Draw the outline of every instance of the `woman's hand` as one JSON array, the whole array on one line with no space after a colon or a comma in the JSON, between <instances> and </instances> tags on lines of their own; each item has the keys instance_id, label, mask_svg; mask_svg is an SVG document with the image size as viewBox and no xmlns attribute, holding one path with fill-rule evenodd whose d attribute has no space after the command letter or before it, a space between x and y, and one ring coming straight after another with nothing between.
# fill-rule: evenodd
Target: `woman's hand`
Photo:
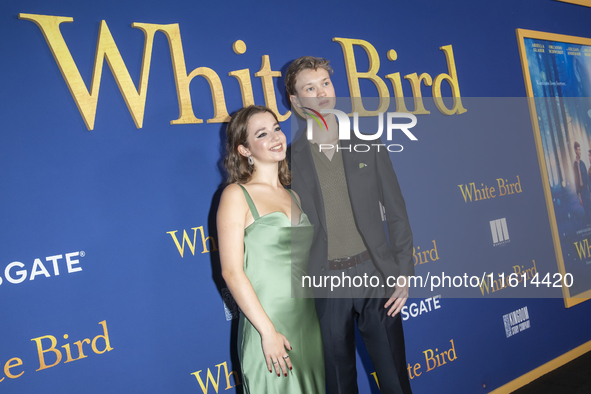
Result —
<instances>
[{"instance_id":1,"label":"woman's hand","mask_svg":"<svg viewBox=\"0 0 591 394\"><path fill-rule=\"evenodd\" d=\"M273 370L272 366L274 366L277 376L279 376L282 371L285 377L287 375L287 368L292 369L292 365L288 355L286 349L293 350L289 342L284 335L273 330L270 334L262 335L262 343L263 351L269 371L272 372Z\"/></svg>"}]
</instances>

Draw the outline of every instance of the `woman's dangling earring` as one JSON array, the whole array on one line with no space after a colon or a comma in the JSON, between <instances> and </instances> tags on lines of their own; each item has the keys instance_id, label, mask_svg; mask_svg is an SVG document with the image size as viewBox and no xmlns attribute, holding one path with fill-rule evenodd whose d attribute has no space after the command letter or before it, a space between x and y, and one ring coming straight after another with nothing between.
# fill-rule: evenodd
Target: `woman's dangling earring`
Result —
<instances>
[{"instance_id":1,"label":"woman's dangling earring","mask_svg":"<svg viewBox=\"0 0 591 394\"><path fill-rule=\"evenodd\" d=\"M254 161L251 155L248 155L248 162L251 166L254 165Z\"/></svg>"}]
</instances>

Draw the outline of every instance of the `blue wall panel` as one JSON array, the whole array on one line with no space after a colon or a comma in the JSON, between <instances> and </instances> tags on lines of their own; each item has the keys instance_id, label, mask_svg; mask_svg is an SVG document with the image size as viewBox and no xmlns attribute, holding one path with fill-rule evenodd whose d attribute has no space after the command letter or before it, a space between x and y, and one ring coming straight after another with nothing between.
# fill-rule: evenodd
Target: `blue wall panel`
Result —
<instances>
[{"instance_id":1,"label":"blue wall panel","mask_svg":"<svg viewBox=\"0 0 591 394\"><path fill-rule=\"evenodd\" d=\"M3 126L0 132L0 315L0 388L3 392L166 393L234 392L239 369L234 348L237 319L226 320L218 255L207 236L217 242L215 215L223 181L220 164L225 128L224 123L206 123L215 115L211 91L206 79L196 76L189 85L193 109L201 124L171 125L180 115L169 42L162 32L155 33L142 128L136 127L108 64L104 63L93 131L88 130L40 28L30 21L17 18L20 13L73 17L59 28L87 88L91 82L100 23L105 21L137 89L140 79L144 34L131 23L179 24L187 73L199 67L211 68L220 78L228 114L242 107L240 84L227 73L248 68L256 104L266 103L259 72L263 56L268 55L272 71L284 73L290 61L305 54L330 58L338 96L350 95L343 52L335 37L365 40L376 49L381 63L378 74L393 92L386 74L449 73L442 46L451 45L466 114L443 117L427 99L431 114L418 116L417 143L404 142L404 152L391 155L406 201L417 247L438 252L416 268L418 273L511 272L516 264L530 269L534 259L539 272L556 272L556 263L524 87L515 31L516 27L591 38L591 9L554 1L437 2L433 1L298 2L126 1L14 1L0 4L0 111ZM418 364L411 381L415 393L461 393L488 392L591 340L590 302L566 309L558 292L543 293L545 298L522 298L516 293L483 294L479 288L455 298L436 291L407 301L418 309L405 309L406 354L410 368ZM478 202L465 202L458 184L494 185L499 177L516 183L517 175L523 192ZM361 393L378 392L367 353L360 345L358 368ZM503 316L527 306L531 327L507 338ZM489 221L506 218L510 233L510 243L493 248ZM290 109L281 78L273 78L278 109L281 115ZM432 369L428 357L453 348L456 358ZM366 70L369 63L363 48L354 48L358 70ZM196 236L194 253L186 242L182 257L172 234L181 242L185 230L191 243ZM371 80L360 80L362 95L378 94ZM237 39L246 42L247 51L240 56L231 49ZM399 58L390 62L385 54L394 48ZM403 78L403 91L410 97L411 84ZM423 299L442 294L436 305ZM281 125L290 135L290 119ZM77 340L81 344L85 357L80 359ZM423 96L431 96L431 89L423 86ZM73 360L68 363L68 344Z\"/></svg>"}]
</instances>

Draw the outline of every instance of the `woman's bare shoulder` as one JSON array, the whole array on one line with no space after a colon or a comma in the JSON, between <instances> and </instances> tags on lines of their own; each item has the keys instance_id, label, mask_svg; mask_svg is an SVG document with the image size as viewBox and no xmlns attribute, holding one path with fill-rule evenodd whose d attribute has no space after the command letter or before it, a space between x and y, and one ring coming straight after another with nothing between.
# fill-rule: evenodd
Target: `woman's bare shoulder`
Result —
<instances>
[{"instance_id":1,"label":"woman's bare shoulder","mask_svg":"<svg viewBox=\"0 0 591 394\"><path fill-rule=\"evenodd\" d=\"M221 195L220 202L220 207L242 207L240 206L246 207L247 205L243 191L239 184L234 183L226 186L223 191Z\"/></svg>"}]
</instances>

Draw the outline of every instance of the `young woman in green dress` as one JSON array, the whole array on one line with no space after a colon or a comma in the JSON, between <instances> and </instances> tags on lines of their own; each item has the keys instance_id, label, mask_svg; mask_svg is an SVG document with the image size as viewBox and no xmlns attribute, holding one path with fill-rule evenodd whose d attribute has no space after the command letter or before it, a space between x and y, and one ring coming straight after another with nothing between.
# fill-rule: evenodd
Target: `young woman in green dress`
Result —
<instances>
[{"instance_id":1,"label":"young woman in green dress","mask_svg":"<svg viewBox=\"0 0 591 394\"><path fill-rule=\"evenodd\" d=\"M298 278L305 274L313 235L313 227L299 206L298 196L284 187L290 183L290 175L286 158L287 143L275 114L265 106L250 106L238 111L232 118L227 128L227 151L224 163L228 174L228 185L222 194L217 215L217 223L222 274L241 311L237 340L245 393L325 394L324 369L321 336L313 298L302 296L292 298L292 285L298 287Z\"/></svg>"}]
</instances>

